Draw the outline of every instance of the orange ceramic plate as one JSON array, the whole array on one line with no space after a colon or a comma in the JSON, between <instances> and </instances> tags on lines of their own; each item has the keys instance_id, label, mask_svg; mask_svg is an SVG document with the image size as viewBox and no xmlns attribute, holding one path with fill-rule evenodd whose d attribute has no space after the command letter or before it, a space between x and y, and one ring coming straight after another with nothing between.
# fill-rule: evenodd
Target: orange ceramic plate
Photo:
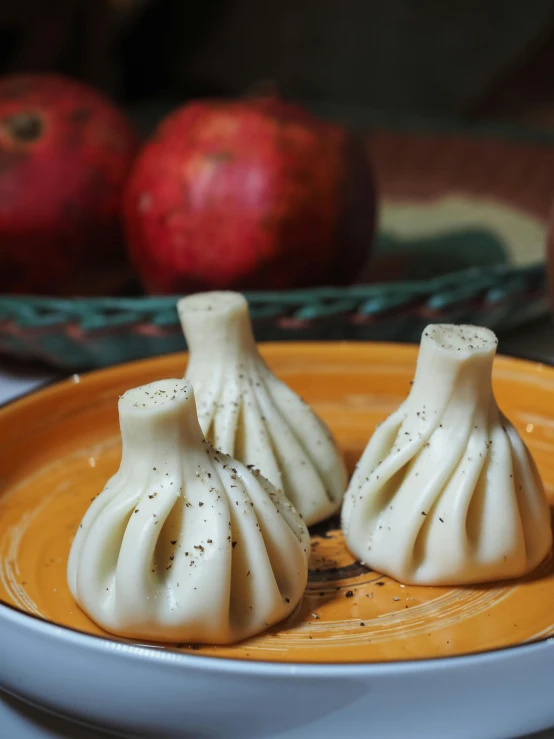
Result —
<instances>
[{"instance_id":1,"label":"orange ceramic plate","mask_svg":"<svg viewBox=\"0 0 554 739\"><path fill-rule=\"evenodd\" d=\"M187 358L179 354L125 365L68 380L0 410L0 465L3 492L0 496L0 600L22 611L83 632L115 639L96 626L73 601L66 583L66 563L72 537L87 506L119 464L120 449L116 400L126 389L164 377L182 376ZM452 656L516 645L554 635L554 564L550 558L531 576L523 580L468 588L405 587L358 564L346 549L336 519L313 529L309 586L303 604L292 617L267 633L230 647L199 646L203 655L253 660L332 663L377 662ZM381 344L286 344L263 345L263 353L273 370L311 403L333 429L351 471L373 430L406 396L415 366L417 347ZM554 368L502 357L496 361L494 383L500 406L516 425L534 454L550 496L554 491ZM169 649L193 650L193 645L165 645Z\"/></svg>"}]
</instances>

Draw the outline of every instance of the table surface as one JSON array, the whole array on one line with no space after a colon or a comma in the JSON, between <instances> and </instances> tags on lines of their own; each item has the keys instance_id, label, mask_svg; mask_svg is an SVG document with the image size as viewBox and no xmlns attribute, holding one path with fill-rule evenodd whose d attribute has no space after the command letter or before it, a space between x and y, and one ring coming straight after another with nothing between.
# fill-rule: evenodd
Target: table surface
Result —
<instances>
[{"instance_id":1,"label":"table surface","mask_svg":"<svg viewBox=\"0 0 554 739\"><path fill-rule=\"evenodd\" d=\"M95 737L105 736L95 731L74 726L58 718L45 714L14 699L0 696L0 736L12 739L42 739L56 737L76 739L91 739ZM519 330L500 340L499 352L554 364L554 327L550 319L545 319ZM0 359L0 405L32 391L47 383L62 379L64 375L38 366L8 361ZM554 729L527 737L524 739L554 739Z\"/></svg>"}]
</instances>

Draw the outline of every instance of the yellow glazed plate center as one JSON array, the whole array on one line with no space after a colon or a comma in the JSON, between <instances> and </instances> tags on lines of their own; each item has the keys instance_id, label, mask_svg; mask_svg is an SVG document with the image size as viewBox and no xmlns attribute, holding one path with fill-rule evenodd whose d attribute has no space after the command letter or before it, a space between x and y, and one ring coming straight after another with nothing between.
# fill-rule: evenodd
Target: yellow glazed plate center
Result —
<instances>
[{"instance_id":1,"label":"yellow glazed plate center","mask_svg":"<svg viewBox=\"0 0 554 739\"><path fill-rule=\"evenodd\" d=\"M438 588L403 586L362 566L346 551L337 518L313 528L309 583L303 603L287 621L259 636L230 647L167 644L164 648L206 655L254 660L339 663L388 661L442 657L513 646L554 635L554 564L550 558L533 575L522 580L468 588ZM88 505L119 466L120 448L117 412L117 397L129 388L166 377L182 377L186 362L185 356L172 356L125 365L71 380L20 401L0 411L0 600L25 612L88 633L113 638L94 624L73 601L66 583L66 562L72 538ZM417 348L382 344L290 344L265 344L263 354L274 371L307 400L330 425L344 453L350 472L374 429L407 395L415 366ZM500 407L513 421L535 457L550 497L554 491L554 370L541 365L500 357L495 364L494 385Z\"/></svg>"}]
</instances>

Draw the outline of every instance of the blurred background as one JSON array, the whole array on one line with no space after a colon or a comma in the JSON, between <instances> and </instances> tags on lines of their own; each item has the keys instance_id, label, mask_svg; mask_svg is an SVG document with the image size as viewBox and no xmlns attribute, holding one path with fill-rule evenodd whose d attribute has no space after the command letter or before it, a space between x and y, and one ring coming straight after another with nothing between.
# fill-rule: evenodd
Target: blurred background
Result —
<instances>
[{"instance_id":1,"label":"blurred background","mask_svg":"<svg viewBox=\"0 0 554 739\"><path fill-rule=\"evenodd\" d=\"M490 1L390 0L384 2L317 0L265 0L205 0L198 4L174 0L24 0L0 5L0 71L5 74L51 70L82 79L111 95L131 109L144 112L147 128L164 108L198 96L236 96L261 83L272 81L284 96L304 102L322 104L363 124L369 110L450 115L510 115L534 119L551 104L553 92L554 28L554 3L549 0Z\"/></svg>"},{"instance_id":2,"label":"blurred background","mask_svg":"<svg viewBox=\"0 0 554 739\"><path fill-rule=\"evenodd\" d=\"M369 0L202 0L23 0L0 4L0 352L69 367L101 365L181 347L173 296L206 288L247 290L260 338L346 338L415 340L428 320L476 321L503 333L546 315L550 209L554 194L554 0L507 1Z\"/></svg>"}]
</instances>

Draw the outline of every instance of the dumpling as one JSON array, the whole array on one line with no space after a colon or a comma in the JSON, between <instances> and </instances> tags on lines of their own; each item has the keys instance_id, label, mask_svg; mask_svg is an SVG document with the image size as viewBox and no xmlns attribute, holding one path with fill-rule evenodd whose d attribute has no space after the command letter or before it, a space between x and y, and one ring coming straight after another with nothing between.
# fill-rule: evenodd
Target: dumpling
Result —
<instances>
[{"instance_id":1,"label":"dumpling","mask_svg":"<svg viewBox=\"0 0 554 739\"><path fill-rule=\"evenodd\" d=\"M345 497L342 514L342 526L348 549L363 563L404 583L435 585L458 585L518 577L536 568L549 552L552 540L549 508L536 466L518 433L499 410L492 390L491 373L498 340L490 330L474 326L430 325L423 334L413 386L406 401L375 431L358 465Z\"/></svg>"},{"instance_id":2,"label":"dumpling","mask_svg":"<svg viewBox=\"0 0 554 739\"><path fill-rule=\"evenodd\" d=\"M193 385L197 400L200 425L207 439L216 447L245 463L259 468L263 475L284 492L309 526L321 521L339 510L347 483L346 470L339 451L328 428L309 406L271 372L259 354L253 337L246 299L242 295L231 292L213 292L190 296L179 300L178 309L190 356L185 376Z\"/></svg>"},{"instance_id":3,"label":"dumpling","mask_svg":"<svg viewBox=\"0 0 554 739\"><path fill-rule=\"evenodd\" d=\"M198 422L193 391L188 382L174 379L155 382L126 392L118 401L123 448L120 468L86 512L72 545L67 568L69 588L81 608L105 630L126 637L170 642L179 641L222 644L235 642L260 632L291 614L302 598L307 580L309 535L305 524L284 496L258 473L212 448L204 439Z\"/></svg>"}]
</instances>

